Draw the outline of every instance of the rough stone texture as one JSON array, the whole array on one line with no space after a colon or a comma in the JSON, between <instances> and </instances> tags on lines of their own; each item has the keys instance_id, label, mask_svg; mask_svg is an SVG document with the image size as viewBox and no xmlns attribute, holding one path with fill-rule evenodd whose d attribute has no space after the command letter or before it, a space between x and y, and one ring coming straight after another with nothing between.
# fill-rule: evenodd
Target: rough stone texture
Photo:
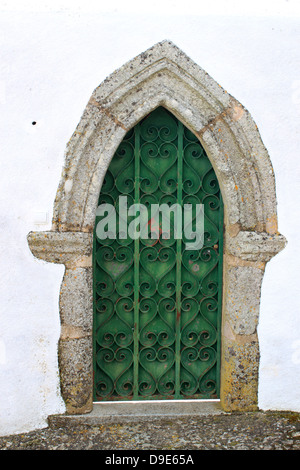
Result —
<instances>
[{"instance_id":1,"label":"rough stone texture","mask_svg":"<svg viewBox=\"0 0 300 470\"><path fill-rule=\"evenodd\" d=\"M92 380L93 363L92 330L93 321L92 314L93 310L92 287L92 268L80 268L66 269L61 288L60 297L61 331L61 335L59 345L59 366L61 377L61 392L69 413L78 413L89 412L92 407L92 389L93 385Z\"/></svg>"},{"instance_id":2,"label":"rough stone texture","mask_svg":"<svg viewBox=\"0 0 300 470\"><path fill-rule=\"evenodd\" d=\"M248 337L236 335L230 339L227 337L224 338L222 346L223 354L222 353L223 364L221 370L221 402L222 408L226 411L238 411L242 410L249 411L253 411L257 410L258 367L259 365L259 347L256 334Z\"/></svg>"},{"instance_id":3,"label":"rough stone texture","mask_svg":"<svg viewBox=\"0 0 300 470\"><path fill-rule=\"evenodd\" d=\"M221 402L226 410L254 410L257 405L257 374L259 359L256 329L259 311L260 289L265 263L285 246L286 240L277 230L276 198L274 173L268 153L263 144L256 126L247 110L224 90L205 72L170 41L163 41L141 54L112 74L95 90L67 147L64 166L54 205L53 228L51 232L37 232L29 234L28 243L34 255L47 261L64 264L67 268L61 294L62 333L59 351L62 389L68 412L84 412L91 407L92 384L91 377L92 348L89 333L92 323L91 282L87 280L87 271L78 269L91 267L92 237L97 202L103 179L116 149L129 129L157 106L165 106L198 137L205 149L218 177L224 202L224 227L225 235L223 268L224 274L222 312ZM76 281L71 272L72 267L79 276Z\"/></svg>"},{"instance_id":4,"label":"rough stone texture","mask_svg":"<svg viewBox=\"0 0 300 470\"><path fill-rule=\"evenodd\" d=\"M80 268L66 269L61 287L60 298L61 325L66 329L67 327L74 328L82 331L82 335L92 335L92 313L93 309L92 286L92 268Z\"/></svg>"},{"instance_id":5,"label":"rough stone texture","mask_svg":"<svg viewBox=\"0 0 300 470\"><path fill-rule=\"evenodd\" d=\"M61 337L59 341L58 358L59 359L61 383L61 392L65 402L68 413L73 414L89 413L92 409L92 393L93 387L92 372L92 356L93 352L91 335L86 337L64 339Z\"/></svg>"},{"instance_id":6,"label":"rough stone texture","mask_svg":"<svg viewBox=\"0 0 300 470\"><path fill-rule=\"evenodd\" d=\"M257 233L259 232L240 231L237 236L233 238L228 235L226 237L226 243L227 251L233 255L241 258L244 260L264 261L265 262L269 261L271 258L285 247L287 242L285 238L281 234L271 235L265 232Z\"/></svg>"},{"instance_id":7,"label":"rough stone texture","mask_svg":"<svg viewBox=\"0 0 300 470\"><path fill-rule=\"evenodd\" d=\"M236 266L234 267L229 267L226 273L227 278L226 283L228 287L227 300L227 305L231 305L227 310L227 319L234 333L241 335L250 335L255 333L258 321L260 300L261 286L263 275L263 270L249 266Z\"/></svg>"},{"instance_id":8,"label":"rough stone texture","mask_svg":"<svg viewBox=\"0 0 300 470\"><path fill-rule=\"evenodd\" d=\"M90 233L78 232L62 232L51 231L47 232L30 232L27 237L28 243L32 252L37 258L54 263L63 264L67 266L82 265L91 266L92 242L92 236Z\"/></svg>"},{"instance_id":9,"label":"rough stone texture","mask_svg":"<svg viewBox=\"0 0 300 470\"><path fill-rule=\"evenodd\" d=\"M109 451L109 454L98 452L97 457L98 464L104 465L106 456L114 454L118 456L122 456L121 450L136 451L142 450L149 451L158 451L162 450L168 453L188 450L300 450L300 413L282 412L259 412L251 413L247 412L191 417L171 417L149 418L140 422L131 421L112 423L84 424L73 419L68 427L64 420L51 420L48 428L22 434L0 437L0 450L96 450ZM193 464L203 464L203 453L197 453L192 456L199 459ZM139 468L145 464L140 461ZM142 458L146 458L146 452Z\"/></svg>"}]
</instances>

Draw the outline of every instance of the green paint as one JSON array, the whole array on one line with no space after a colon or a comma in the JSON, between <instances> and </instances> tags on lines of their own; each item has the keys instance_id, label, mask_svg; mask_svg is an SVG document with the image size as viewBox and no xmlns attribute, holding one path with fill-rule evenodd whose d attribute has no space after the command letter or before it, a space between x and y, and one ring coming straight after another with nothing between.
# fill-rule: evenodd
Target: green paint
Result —
<instances>
[{"instance_id":1,"label":"green paint","mask_svg":"<svg viewBox=\"0 0 300 470\"><path fill-rule=\"evenodd\" d=\"M148 209L149 230L159 232L159 239L120 237L119 220L117 216L117 239L99 240L94 232L93 269L94 295L94 400L121 400L205 398L219 398L221 308L222 304L223 204L216 176L207 155L196 137L164 108L158 108L145 118L128 133L119 147L108 169L99 198L99 204L104 202L115 204L117 215L123 217L127 226L136 219L136 215L129 215L127 222L123 211L119 212L118 197L126 194L129 206L139 203L144 204ZM163 238L161 219L159 226L151 226L150 204L175 204L203 204L205 208L205 225L204 246L199 250L186 250L186 239L175 238L172 229L170 238ZM95 227L102 217L97 215Z\"/></svg>"}]
</instances>

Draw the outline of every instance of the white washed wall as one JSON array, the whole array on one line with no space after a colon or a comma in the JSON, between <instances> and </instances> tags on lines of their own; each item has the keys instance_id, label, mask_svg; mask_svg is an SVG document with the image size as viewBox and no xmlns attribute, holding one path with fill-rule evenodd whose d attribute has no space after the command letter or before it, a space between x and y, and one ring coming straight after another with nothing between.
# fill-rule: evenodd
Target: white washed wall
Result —
<instances>
[{"instance_id":1,"label":"white washed wall","mask_svg":"<svg viewBox=\"0 0 300 470\"><path fill-rule=\"evenodd\" d=\"M0 1L0 52L1 56L0 97L0 189L0 234L1 238L0 289L0 434L19 433L46 426L46 419L49 414L64 412L64 405L60 397L57 361L57 343L60 331L58 299L64 266L49 264L34 259L27 246L26 235L30 230L50 230L53 204L63 163L65 146L76 126L92 92L109 74L128 60L163 39L170 39L248 109L256 122L273 163L277 184L279 231L288 238L288 246L268 264L263 284L259 332L261 359L259 383L259 405L261 409L300 411L300 327L299 239L300 141L300 3L295 0L284 0L241 2L202 1L197 0L140 2L136 1L113 1L107 6L100 2L51 2L51 10L46 1L32 2ZM43 223L46 215L49 222Z\"/></svg>"}]
</instances>

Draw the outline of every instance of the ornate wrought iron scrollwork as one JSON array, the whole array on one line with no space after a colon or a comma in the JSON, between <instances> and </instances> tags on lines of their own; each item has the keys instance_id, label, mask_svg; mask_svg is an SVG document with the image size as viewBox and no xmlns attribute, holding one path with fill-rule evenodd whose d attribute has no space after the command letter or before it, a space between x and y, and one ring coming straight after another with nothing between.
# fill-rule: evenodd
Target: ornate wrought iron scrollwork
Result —
<instances>
[{"instance_id":1,"label":"ornate wrought iron scrollwork","mask_svg":"<svg viewBox=\"0 0 300 470\"><path fill-rule=\"evenodd\" d=\"M115 154L105 178L98 203L114 204L117 217L116 238L100 240L94 232L94 347L95 351L94 372L94 400L113 400L177 398L206 398L217 397L219 393L219 369L222 269L222 227L223 223L222 200L217 179L208 157L197 138L164 108L158 108L138 124L128 133ZM204 204L204 228L203 247L199 250L188 250L186 237L176 237L172 225L167 233L162 228L161 218L153 220L151 209L154 204L170 208L175 204L189 204L192 210L197 204ZM126 194L129 205L143 203L147 212L149 238L131 238L121 233L119 222L123 217L128 226L134 220L134 216L125 216L119 206L118 198Z\"/></svg>"}]
</instances>

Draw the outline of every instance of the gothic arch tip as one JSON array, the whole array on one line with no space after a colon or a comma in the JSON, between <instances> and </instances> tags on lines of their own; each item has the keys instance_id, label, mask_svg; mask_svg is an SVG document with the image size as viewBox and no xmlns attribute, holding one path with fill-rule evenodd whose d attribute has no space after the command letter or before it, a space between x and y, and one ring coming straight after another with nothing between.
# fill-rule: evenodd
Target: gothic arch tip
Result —
<instances>
[{"instance_id":1,"label":"gothic arch tip","mask_svg":"<svg viewBox=\"0 0 300 470\"><path fill-rule=\"evenodd\" d=\"M229 225L239 224L242 230L254 230L273 234L277 232L277 217L274 173L268 153L264 146L256 125L247 110L170 40L165 40L156 44L131 60L114 72L95 89L79 123L67 146L64 170L57 193L54 209L53 228L60 231L92 231L95 206L105 172L116 149L126 133L130 129L146 115L159 106L164 106L196 134L207 152L220 181Z\"/></svg>"}]
</instances>

